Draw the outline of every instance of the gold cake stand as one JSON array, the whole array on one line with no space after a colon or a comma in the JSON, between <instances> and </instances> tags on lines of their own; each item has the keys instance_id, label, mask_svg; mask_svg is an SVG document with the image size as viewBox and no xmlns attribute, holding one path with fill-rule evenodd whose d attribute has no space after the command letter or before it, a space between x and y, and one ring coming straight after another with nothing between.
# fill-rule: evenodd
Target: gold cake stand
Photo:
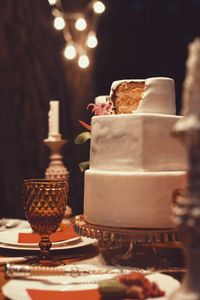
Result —
<instances>
[{"instance_id":1,"label":"gold cake stand","mask_svg":"<svg viewBox=\"0 0 200 300\"><path fill-rule=\"evenodd\" d=\"M80 235L86 237L97 238L100 251L123 248L123 254L113 255L111 263L115 265L119 265L139 267L145 268L154 267L160 267L165 268L171 265L170 261L158 253L157 248L157 244L165 244L174 243L178 242L178 238L177 233L175 229L145 229L123 228L110 227L104 226L94 225L89 223L85 221L83 215L78 215L71 220L73 224L76 232Z\"/></svg>"}]
</instances>

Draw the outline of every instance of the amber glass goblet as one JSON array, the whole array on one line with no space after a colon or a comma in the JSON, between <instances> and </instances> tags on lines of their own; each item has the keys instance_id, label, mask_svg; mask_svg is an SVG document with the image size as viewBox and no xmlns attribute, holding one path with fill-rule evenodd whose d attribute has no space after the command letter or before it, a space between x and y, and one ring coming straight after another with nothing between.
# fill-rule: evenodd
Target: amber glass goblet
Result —
<instances>
[{"instance_id":1,"label":"amber glass goblet","mask_svg":"<svg viewBox=\"0 0 200 300\"><path fill-rule=\"evenodd\" d=\"M50 254L51 242L49 238L51 234L57 230L64 216L65 211L66 207L67 189L67 182L63 180L29 179L31 180L24 180L23 191L23 201L25 213L27 219L30 225L34 232L40 235L41 239L39 243L40 251L39 260L50 260Z\"/></svg>"}]
</instances>

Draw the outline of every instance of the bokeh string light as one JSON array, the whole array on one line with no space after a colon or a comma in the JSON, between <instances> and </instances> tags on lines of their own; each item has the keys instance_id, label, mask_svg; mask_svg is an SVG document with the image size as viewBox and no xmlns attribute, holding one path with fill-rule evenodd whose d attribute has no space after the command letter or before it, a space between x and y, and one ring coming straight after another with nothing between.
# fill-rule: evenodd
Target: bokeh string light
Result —
<instances>
[{"instance_id":1,"label":"bokeh string light","mask_svg":"<svg viewBox=\"0 0 200 300\"><path fill-rule=\"evenodd\" d=\"M98 45L98 40L96 36L97 27L100 15L105 11L105 6L103 2L98 0L91 0L84 9L84 11L76 12L68 12L64 11L61 0L47 0L52 8L52 14L54 18L54 27L55 29L63 32L63 36L66 42L65 48L63 52L64 57L68 60L75 61L81 69L85 69L89 67L90 63L90 54L92 50Z\"/></svg>"},{"instance_id":2,"label":"bokeh string light","mask_svg":"<svg viewBox=\"0 0 200 300\"><path fill-rule=\"evenodd\" d=\"M75 27L78 31L82 31L86 29L87 25L85 18L81 17L82 18L78 18L75 24Z\"/></svg>"}]
</instances>

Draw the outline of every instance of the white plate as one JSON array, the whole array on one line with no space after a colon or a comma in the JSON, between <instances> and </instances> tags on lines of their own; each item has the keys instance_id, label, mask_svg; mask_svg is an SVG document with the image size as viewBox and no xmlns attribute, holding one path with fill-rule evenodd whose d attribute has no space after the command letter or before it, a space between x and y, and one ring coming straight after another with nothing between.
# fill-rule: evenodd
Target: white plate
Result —
<instances>
[{"instance_id":1,"label":"white plate","mask_svg":"<svg viewBox=\"0 0 200 300\"><path fill-rule=\"evenodd\" d=\"M14 229L12 230L0 232L0 243L2 243L8 245L18 247L33 248L38 248L38 243L19 243L18 241L18 237L19 233L32 233L32 230L30 229ZM63 246L63 244L70 243L74 242L79 240L81 238L78 236L73 238L52 243L52 247Z\"/></svg>"},{"instance_id":2,"label":"white plate","mask_svg":"<svg viewBox=\"0 0 200 300\"><path fill-rule=\"evenodd\" d=\"M84 237L82 237L78 239L77 242L70 243L68 240L65 242L63 241L62 245L58 246L59 245L53 246L51 247L51 251L73 249L73 248L77 248L90 245L95 243L98 241L95 239L88 238ZM15 246L7 244L1 243L1 240L0 243L0 248L7 249L15 250L37 251L41 249L38 247L31 247Z\"/></svg>"},{"instance_id":3,"label":"white plate","mask_svg":"<svg viewBox=\"0 0 200 300\"><path fill-rule=\"evenodd\" d=\"M30 226L28 222L26 220L18 219L2 218L4 219L0 219L0 231L4 231L7 230L5 231L12 230L18 228L30 228Z\"/></svg>"},{"instance_id":4,"label":"white plate","mask_svg":"<svg viewBox=\"0 0 200 300\"><path fill-rule=\"evenodd\" d=\"M80 277L74 278L67 276L58 276L56 277L52 276L51 280L58 282L58 285L49 284L45 284L37 281L17 280L11 280L4 285L2 289L4 296L12 300L31 300L26 290L27 289L53 290L59 291L76 290L81 290L96 289L98 284L66 285L68 284L63 285L59 284L59 283L64 281L69 283L74 282L80 282ZM161 297L155 299L157 300L166 300L169 295L175 291L180 285L178 281L172 277L164 274L155 273L147 276L149 280L156 282L162 290L166 291L166 297ZM94 275L82 276L81 280L87 281L91 281L111 278L116 275L106 274L108 275L102 274L104 275ZM100 266L88 265L74 265L75 266L80 268L95 269L101 268ZM63 268L71 268L73 265L68 265Z\"/></svg>"}]
</instances>

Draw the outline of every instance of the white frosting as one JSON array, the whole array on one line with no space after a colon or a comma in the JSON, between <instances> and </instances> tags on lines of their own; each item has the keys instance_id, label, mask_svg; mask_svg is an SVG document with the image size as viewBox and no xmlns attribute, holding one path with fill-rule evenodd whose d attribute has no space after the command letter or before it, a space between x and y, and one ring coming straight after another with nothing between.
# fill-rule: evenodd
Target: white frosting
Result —
<instances>
[{"instance_id":1,"label":"white frosting","mask_svg":"<svg viewBox=\"0 0 200 300\"><path fill-rule=\"evenodd\" d=\"M117 171L151 171L186 170L186 154L184 146L178 140L171 136L171 131L174 125L181 117L179 116L156 114L141 114L124 114L108 116L100 116L92 118L92 133L90 153L90 168L98 170Z\"/></svg>"},{"instance_id":2,"label":"white frosting","mask_svg":"<svg viewBox=\"0 0 200 300\"><path fill-rule=\"evenodd\" d=\"M176 112L175 101L175 95L174 80L170 78L159 77L157 78L150 78L145 81L145 90L142 96L142 100L140 101L137 110L134 112L150 113L171 114L175 114Z\"/></svg>"},{"instance_id":3,"label":"white frosting","mask_svg":"<svg viewBox=\"0 0 200 300\"><path fill-rule=\"evenodd\" d=\"M103 103L107 103L108 101L109 96L107 95L101 95L96 97L95 98L95 102L94 100L95 104Z\"/></svg>"},{"instance_id":4,"label":"white frosting","mask_svg":"<svg viewBox=\"0 0 200 300\"><path fill-rule=\"evenodd\" d=\"M137 110L132 114L124 114L93 117L92 121L90 161L90 169L85 172L84 215L86 221L97 225L119 227L154 228L169 228L173 227L171 220L171 207L172 197L174 190L185 187L186 183L186 173L181 170L186 170L186 157L185 150L179 141L171 136L171 131L174 125L181 117L170 115L175 113L174 81L169 78L150 78L145 81L145 90ZM112 83L111 93L121 82L134 80L123 80Z\"/></svg>"},{"instance_id":5,"label":"white frosting","mask_svg":"<svg viewBox=\"0 0 200 300\"><path fill-rule=\"evenodd\" d=\"M145 82L145 79L125 79L121 80L117 80L112 83L110 93L111 95L117 87L121 84L125 82L129 83L132 82Z\"/></svg>"},{"instance_id":6,"label":"white frosting","mask_svg":"<svg viewBox=\"0 0 200 300\"><path fill-rule=\"evenodd\" d=\"M164 77L152 77L154 78L142 79L129 79L114 81L111 86L110 96L114 91L121 83L126 82L145 82L145 90L143 94L142 93L142 98L136 110L134 110L134 113L149 113L172 114L176 114L175 99L175 95L174 80L170 78Z\"/></svg>"},{"instance_id":7,"label":"white frosting","mask_svg":"<svg viewBox=\"0 0 200 300\"><path fill-rule=\"evenodd\" d=\"M104 226L121 227L158 228L170 228L174 226L171 220L171 207L173 191L178 188L181 188L185 186L185 172L178 171L172 172L112 172L91 170L87 170L85 174L84 212L84 217L87 222Z\"/></svg>"}]
</instances>

